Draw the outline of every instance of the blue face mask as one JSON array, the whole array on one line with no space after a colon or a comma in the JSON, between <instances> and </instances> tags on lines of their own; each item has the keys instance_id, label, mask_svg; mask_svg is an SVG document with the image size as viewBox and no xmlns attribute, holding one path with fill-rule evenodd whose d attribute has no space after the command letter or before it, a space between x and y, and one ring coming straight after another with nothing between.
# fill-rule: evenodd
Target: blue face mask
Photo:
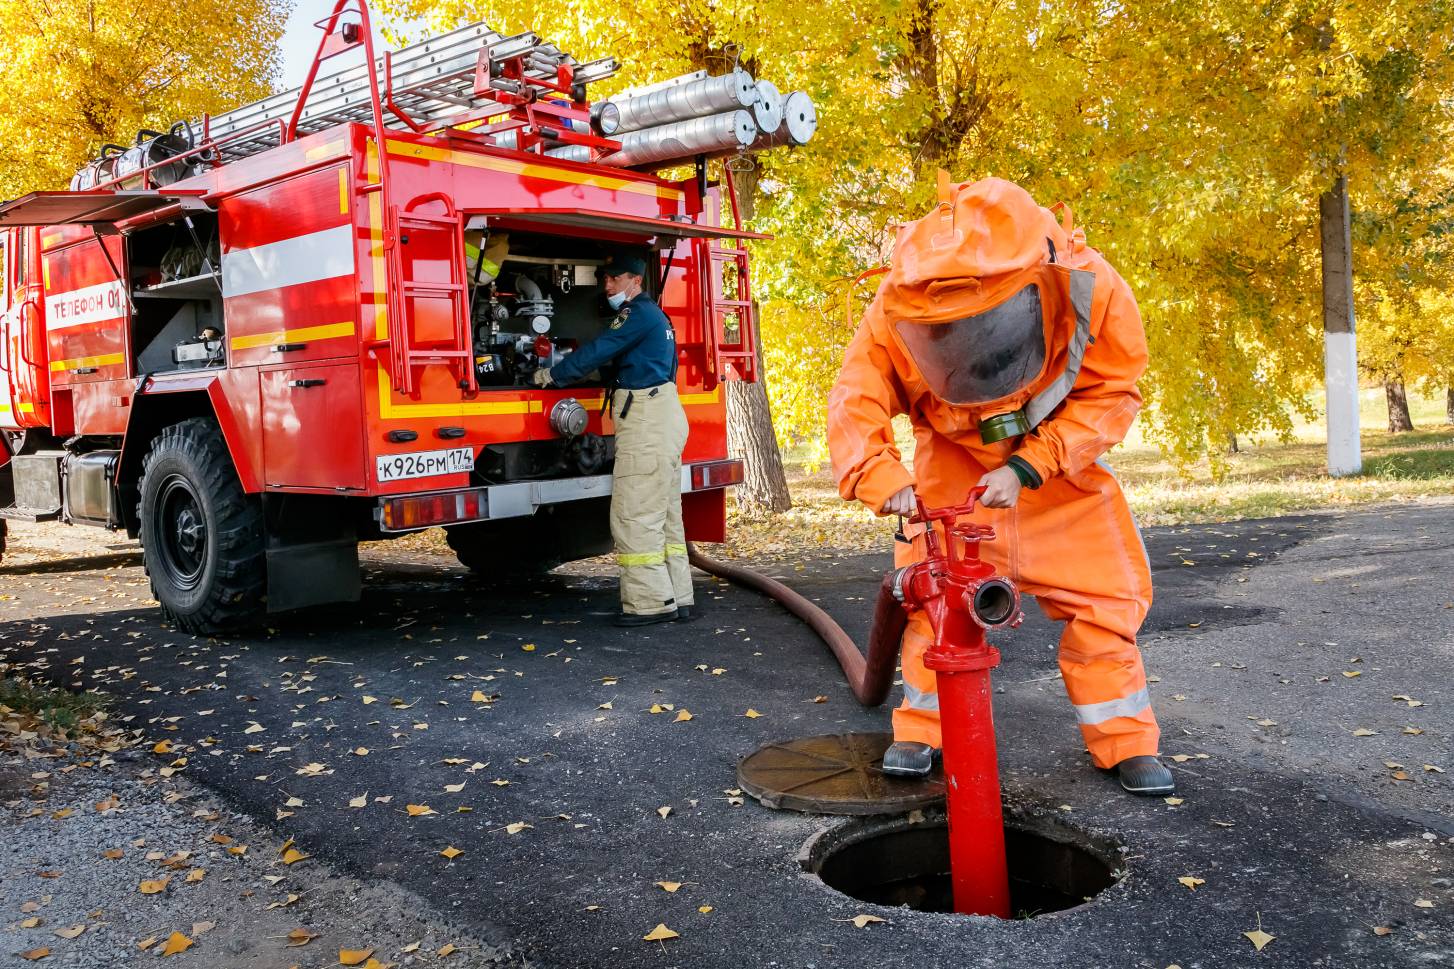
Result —
<instances>
[{"instance_id":1,"label":"blue face mask","mask_svg":"<svg viewBox=\"0 0 1454 969\"><path fill-rule=\"evenodd\" d=\"M626 296L624 292L619 292L607 297L608 303L613 310L619 310L624 304L626 300Z\"/></svg>"}]
</instances>

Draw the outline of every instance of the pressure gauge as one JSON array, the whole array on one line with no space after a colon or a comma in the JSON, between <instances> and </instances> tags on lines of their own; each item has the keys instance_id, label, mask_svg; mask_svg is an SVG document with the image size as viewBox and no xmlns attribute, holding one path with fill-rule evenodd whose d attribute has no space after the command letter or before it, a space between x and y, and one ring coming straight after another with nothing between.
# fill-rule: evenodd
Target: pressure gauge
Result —
<instances>
[{"instance_id":1,"label":"pressure gauge","mask_svg":"<svg viewBox=\"0 0 1454 969\"><path fill-rule=\"evenodd\" d=\"M550 318L542 315L537 315L532 318L530 325L533 331L538 334L544 334L550 331L551 326L551 322Z\"/></svg>"}]
</instances>

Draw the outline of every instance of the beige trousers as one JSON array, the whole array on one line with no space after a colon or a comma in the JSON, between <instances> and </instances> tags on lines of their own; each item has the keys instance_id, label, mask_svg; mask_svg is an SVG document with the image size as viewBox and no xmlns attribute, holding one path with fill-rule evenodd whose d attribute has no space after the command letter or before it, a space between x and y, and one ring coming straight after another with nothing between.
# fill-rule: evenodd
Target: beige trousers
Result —
<instances>
[{"instance_id":1,"label":"beige trousers","mask_svg":"<svg viewBox=\"0 0 1454 969\"><path fill-rule=\"evenodd\" d=\"M688 435L688 425L674 382L640 390L617 390L612 401L615 418L615 458L611 512L611 529L620 568L620 594L624 613L654 616L693 604L693 594L681 510L681 457Z\"/></svg>"}]
</instances>

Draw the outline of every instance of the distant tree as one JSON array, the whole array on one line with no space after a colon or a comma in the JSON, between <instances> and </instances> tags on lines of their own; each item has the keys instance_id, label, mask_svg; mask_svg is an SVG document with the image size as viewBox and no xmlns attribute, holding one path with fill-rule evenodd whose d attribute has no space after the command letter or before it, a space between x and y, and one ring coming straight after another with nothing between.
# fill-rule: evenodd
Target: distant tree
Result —
<instances>
[{"instance_id":1,"label":"distant tree","mask_svg":"<svg viewBox=\"0 0 1454 969\"><path fill-rule=\"evenodd\" d=\"M267 95L279 64L278 42L291 4L283 0L197 0L183 4L158 4L0 0L0 64L0 197L14 197L30 191L64 188L72 175L106 143L130 143L139 128L165 128L174 122L233 107Z\"/></svg>"}]
</instances>

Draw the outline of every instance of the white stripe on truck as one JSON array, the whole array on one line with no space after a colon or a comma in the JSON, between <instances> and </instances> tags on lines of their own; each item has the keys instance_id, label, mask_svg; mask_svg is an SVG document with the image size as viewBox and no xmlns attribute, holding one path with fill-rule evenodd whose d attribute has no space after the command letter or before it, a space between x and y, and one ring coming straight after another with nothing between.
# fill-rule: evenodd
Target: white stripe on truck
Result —
<instances>
[{"instance_id":1,"label":"white stripe on truck","mask_svg":"<svg viewBox=\"0 0 1454 969\"><path fill-rule=\"evenodd\" d=\"M354 226L347 224L337 227L247 249L234 249L222 255L223 297L236 297L349 275L355 272Z\"/></svg>"}]
</instances>

